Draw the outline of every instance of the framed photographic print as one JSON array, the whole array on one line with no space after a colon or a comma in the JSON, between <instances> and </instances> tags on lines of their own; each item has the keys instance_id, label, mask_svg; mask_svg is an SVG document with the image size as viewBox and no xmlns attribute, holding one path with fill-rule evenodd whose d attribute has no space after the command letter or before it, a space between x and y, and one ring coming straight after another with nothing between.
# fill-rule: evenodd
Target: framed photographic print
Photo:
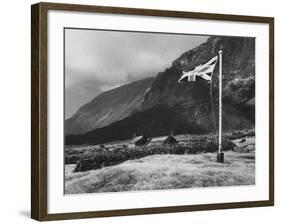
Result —
<instances>
[{"instance_id":1,"label":"framed photographic print","mask_svg":"<svg viewBox=\"0 0 281 224\"><path fill-rule=\"evenodd\" d=\"M274 199L274 18L262 17L126 8L48 3L32 4L32 67L32 218L42 221L49 220L132 215L264 206L273 206Z\"/></svg>"}]
</instances>

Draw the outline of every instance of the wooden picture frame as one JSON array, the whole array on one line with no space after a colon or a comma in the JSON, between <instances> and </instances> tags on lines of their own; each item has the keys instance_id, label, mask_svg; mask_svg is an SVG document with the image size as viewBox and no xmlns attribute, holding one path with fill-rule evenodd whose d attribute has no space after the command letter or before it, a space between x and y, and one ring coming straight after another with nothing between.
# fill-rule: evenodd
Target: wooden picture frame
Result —
<instances>
[{"instance_id":1,"label":"wooden picture frame","mask_svg":"<svg viewBox=\"0 0 281 224\"><path fill-rule=\"evenodd\" d=\"M31 49L31 57L32 61L31 68L31 109L32 127L31 132L32 136L31 157L32 162L31 167L31 218L41 221L68 219L74 219L134 215L180 212L197 211L221 209L272 206L274 205L274 18L268 17L246 16L188 12L178 11L168 11L144 9L111 7L67 4L47 3L39 3L31 6L31 38L32 42ZM48 172L48 129L47 131L48 123L47 115L48 109L47 89L48 77L47 68L48 54L47 56L48 40L47 30L48 22L47 15L50 10L61 11L78 12L131 15L142 16L153 16L171 18L181 18L236 22L260 23L269 25L269 100L269 183L268 200L245 201L241 202L175 206L153 207L95 211L90 211L48 214Z\"/></svg>"}]
</instances>

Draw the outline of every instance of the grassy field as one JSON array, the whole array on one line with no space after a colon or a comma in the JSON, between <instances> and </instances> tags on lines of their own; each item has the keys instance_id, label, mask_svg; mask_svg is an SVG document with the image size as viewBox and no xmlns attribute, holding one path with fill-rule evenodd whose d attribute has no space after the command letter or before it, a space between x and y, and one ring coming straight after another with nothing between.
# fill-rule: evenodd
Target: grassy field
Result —
<instances>
[{"instance_id":1,"label":"grassy field","mask_svg":"<svg viewBox=\"0 0 281 224\"><path fill-rule=\"evenodd\" d=\"M112 192L127 191L148 190L171 189L203 187L222 186L247 185L251 185L255 184L255 151L240 153L242 152L227 151L225 154L225 163L221 164L216 162L216 153L203 153L197 154L175 155L170 154L160 155L153 155L138 159L126 161L118 165L110 166L99 169L82 172L73 172L76 165L72 164L65 165L65 194L87 193L98 192Z\"/></svg>"}]
</instances>

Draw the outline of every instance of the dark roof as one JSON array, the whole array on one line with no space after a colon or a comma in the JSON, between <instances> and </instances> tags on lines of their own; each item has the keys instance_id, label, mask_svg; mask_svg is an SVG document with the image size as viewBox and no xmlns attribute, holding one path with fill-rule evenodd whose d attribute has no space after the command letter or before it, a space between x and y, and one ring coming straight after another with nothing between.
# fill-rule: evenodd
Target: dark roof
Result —
<instances>
[{"instance_id":1,"label":"dark roof","mask_svg":"<svg viewBox=\"0 0 281 224\"><path fill-rule=\"evenodd\" d=\"M130 142L130 144L141 145L143 145L149 142L149 139L147 137L143 136L137 136L133 138Z\"/></svg>"},{"instance_id":2,"label":"dark roof","mask_svg":"<svg viewBox=\"0 0 281 224\"><path fill-rule=\"evenodd\" d=\"M163 141L163 144L174 144L178 143L178 142L174 136L170 135Z\"/></svg>"}]
</instances>

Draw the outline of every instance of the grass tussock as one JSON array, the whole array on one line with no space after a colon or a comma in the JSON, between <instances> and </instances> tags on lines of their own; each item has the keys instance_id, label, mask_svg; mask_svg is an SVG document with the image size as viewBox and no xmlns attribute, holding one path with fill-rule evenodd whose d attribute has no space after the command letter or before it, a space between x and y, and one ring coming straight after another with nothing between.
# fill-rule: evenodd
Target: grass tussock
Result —
<instances>
[{"instance_id":1,"label":"grass tussock","mask_svg":"<svg viewBox=\"0 0 281 224\"><path fill-rule=\"evenodd\" d=\"M222 186L251 185L255 184L255 152L245 154L241 154L233 151L229 151L225 153L225 163L221 164L216 162L216 153L208 153L181 155L173 155L169 154L161 155L153 155L134 160L130 160L118 165L106 167L101 169L84 172L73 172L74 165L65 165L68 167L65 179L65 192L69 194L103 192L113 192L128 191L149 190L172 189L203 187Z\"/></svg>"}]
</instances>

